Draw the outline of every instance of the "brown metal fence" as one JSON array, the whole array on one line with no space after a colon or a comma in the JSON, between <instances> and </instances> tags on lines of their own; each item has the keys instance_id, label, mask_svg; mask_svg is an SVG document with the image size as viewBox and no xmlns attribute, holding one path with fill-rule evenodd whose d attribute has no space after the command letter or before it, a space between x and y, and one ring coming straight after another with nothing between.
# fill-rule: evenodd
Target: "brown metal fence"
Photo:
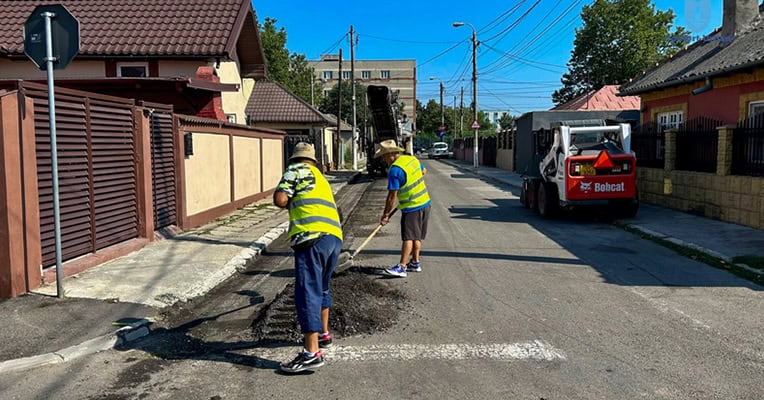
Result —
<instances>
[{"instance_id":1,"label":"brown metal fence","mask_svg":"<svg viewBox=\"0 0 764 400\"><path fill-rule=\"evenodd\" d=\"M718 144L718 127L724 124L722 121L707 117L697 117L684 123L677 132L676 145L676 169L680 170L700 172L715 172L717 168Z\"/></svg>"},{"instance_id":2,"label":"brown metal fence","mask_svg":"<svg viewBox=\"0 0 764 400\"><path fill-rule=\"evenodd\" d=\"M138 236L137 224L136 165L132 100L121 99L59 88L55 91L62 249L62 259L68 260ZM42 253L42 266L49 266L55 263L52 183L47 86L22 81L18 87L24 94L34 100L35 130L37 157Z\"/></svg>"},{"instance_id":3,"label":"brown metal fence","mask_svg":"<svg viewBox=\"0 0 764 400\"><path fill-rule=\"evenodd\" d=\"M732 150L732 174L746 176L764 176L764 114L760 114L740 122L737 128L733 131Z\"/></svg>"},{"instance_id":4,"label":"brown metal fence","mask_svg":"<svg viewBox=\"0 0 764 400\"><path fill-rule=\"evenodd\" d=\"M149 119L152 171L152 199L154 214L154 228L158 229L177 223L177 215L175 154L175 139L173 123L173 107L165 105L145 102L139 103L150 110Z\"/></svg>"}]
</instances>

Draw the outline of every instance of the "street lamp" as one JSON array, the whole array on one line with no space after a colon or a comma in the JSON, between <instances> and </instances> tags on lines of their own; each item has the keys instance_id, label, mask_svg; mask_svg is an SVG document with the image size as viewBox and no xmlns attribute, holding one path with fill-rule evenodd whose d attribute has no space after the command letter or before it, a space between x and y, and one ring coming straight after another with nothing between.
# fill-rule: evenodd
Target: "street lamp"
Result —
<instances>
[{"instance_id":1,"label":"street lamp","mask_svg":"<svg viewBox=\"0 0 764 400\"><path fill-rule=\"evenodd\" d=\"M456 28L467 25L472 29L472 75L473 97L473 115L474 119L473 126L477 126L478 117L477 94L477 80L476 57L476 51L478 43L477 39L476 30L472 24L463 22L455 22L451 25ZM474 128L474 143L473 166L474 168L478 168L478 132L479 128Z\"/></svg>"},{"instance_id":2,"label":"street lamp","mask_svg":"<svg viewBox=\"0 0 764 400\"><path fill-rule=\"evenodd\" d=\"M429 80L438 80L439 82L440 96L440 107L441 121L440 126L444 128L444 107L443 103L444 89L443 81L436 77L429 77Z\"/></svg>"}]
</instances>

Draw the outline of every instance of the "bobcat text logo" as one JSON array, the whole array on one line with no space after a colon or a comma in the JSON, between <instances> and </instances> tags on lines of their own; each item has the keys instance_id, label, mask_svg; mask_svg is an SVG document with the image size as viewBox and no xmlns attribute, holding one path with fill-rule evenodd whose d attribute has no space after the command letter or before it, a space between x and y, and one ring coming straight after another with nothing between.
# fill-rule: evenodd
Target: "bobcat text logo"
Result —
<instances>
[{"instance_id":1,"label":"bobcat text logo","mask_svg":"<svg viewBox=\"0 0 764 400\"><path fill-rule=\"evenodd\" d=\"M625 185L622 181L622 183L613 184L607 183L594 183L594 192L625 192Z\"/></svg>"}]
</instances>

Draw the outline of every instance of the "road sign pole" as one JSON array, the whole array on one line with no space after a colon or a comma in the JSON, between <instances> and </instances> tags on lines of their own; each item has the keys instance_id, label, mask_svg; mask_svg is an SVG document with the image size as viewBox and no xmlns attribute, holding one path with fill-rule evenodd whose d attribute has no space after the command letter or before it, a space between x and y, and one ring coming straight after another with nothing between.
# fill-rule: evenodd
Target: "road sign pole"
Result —
<instances>
[{"instance_id":1,"label":"road sign pole","mask_svg":"<svg viewBox=\"0 0 764 400\"><path fill-rule=\"evenodd\" d=\"M56 274L57 298L64 298L62 282L63 278L62 273L62 261L60 217L59 190L57 156L56 133L55 110L54 82L53 75L53 63L55 59L53 52L51 19L55 17L55 13L49 12L43 12L42 15L45 21L46 58L47 70L48 95L50 128L51 162L52 170L52 180L55 244Z\"/></svg>"}]
</instances>

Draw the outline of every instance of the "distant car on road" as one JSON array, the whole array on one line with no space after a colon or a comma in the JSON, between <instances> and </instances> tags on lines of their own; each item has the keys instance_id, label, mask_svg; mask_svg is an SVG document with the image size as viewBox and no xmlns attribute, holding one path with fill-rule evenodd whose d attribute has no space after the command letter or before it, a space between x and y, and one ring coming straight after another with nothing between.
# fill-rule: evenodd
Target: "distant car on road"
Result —
<instances>
[{"instance_id":1,"label":"distant car on road","mask_svg":"<svg viewBox=\"0 0 764 400\"><path fill-rule=\"evenodd\" d=\"M428 153L428 158L433 159L445 158L449 158L454 154L448 150L448 144L444 142L434 142L432 147Z\"/></svg>"}]
</instances>

